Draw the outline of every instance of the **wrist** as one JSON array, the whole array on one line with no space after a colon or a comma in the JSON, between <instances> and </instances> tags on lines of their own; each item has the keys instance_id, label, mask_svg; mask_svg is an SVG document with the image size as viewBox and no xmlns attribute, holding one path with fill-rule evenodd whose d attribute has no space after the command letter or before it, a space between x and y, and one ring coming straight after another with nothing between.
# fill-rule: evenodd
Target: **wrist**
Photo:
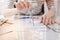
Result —
<instances>
[{"instance_id":1,"label":"wrist","mask_svg":"<svg viewBox=\"0 0 60 40\"><path fill-rule=\"evenodd\" d=\"M54 9L50 9L49 11L44 14L45 15L49 17L54 17L55 15L55 10Z\"/></svg>"}]
</instances>

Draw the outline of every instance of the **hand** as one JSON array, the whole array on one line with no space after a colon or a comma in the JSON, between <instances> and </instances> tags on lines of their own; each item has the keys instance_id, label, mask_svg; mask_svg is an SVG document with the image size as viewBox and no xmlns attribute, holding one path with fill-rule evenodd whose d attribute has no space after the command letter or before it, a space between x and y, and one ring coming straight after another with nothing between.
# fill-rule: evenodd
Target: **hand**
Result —
<instances>
[{"instance_id":1,"label":"hand","mask_svg":"<svg viewBox=\"0 0 60 40\"><path fill-rule=\"evenodd\" d=\"M46 13L43 15L42 15L40 20L42 21L39 21L45 25L50 25L55 23L55 21L53 19L55 15L55 11L51 9L52 10L50 10Z\"/></svg>"},{"instance_id":2,"label":"hand","mask_svg":"<svg viewBox=\"0 0 60 40\"><path fill-rule=\"evenodd\" d=\"M19 11L23 11L22 10L27 8L30 9L31 9L31 6L29 2L24 1L20 1L16 3L15 2L16 7Z\"/></svg>"}]
</instances>

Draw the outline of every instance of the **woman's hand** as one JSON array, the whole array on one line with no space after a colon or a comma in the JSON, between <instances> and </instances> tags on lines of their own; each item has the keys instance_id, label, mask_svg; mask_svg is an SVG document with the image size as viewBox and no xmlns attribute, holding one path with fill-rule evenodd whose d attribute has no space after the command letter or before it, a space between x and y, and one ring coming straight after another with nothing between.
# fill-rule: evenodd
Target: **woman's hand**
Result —
<instances>
[{"instance_id":1,"label":"woman's hand","mask_svg":"<svg viewBox=\"0 0 60 40\"><path fill-rule=\"evenodd\" d=\"M31 6L29 2L23 1L19 1L16 3L15 1L15 4L16 8L8 9L3 10L2 13L5 17L10 17L18 13L19 12L23 12L23 10L27 8L27 9L31 9ZM17 9L17 10L16 11L16 9Z\"/></svg>"},{"instance_id":2,"label":"woman's hand","mask_svg":"<svg viewBox=\"0 0 60 40\"><path fill-rule=\"evenodd\" d=\"M43 15L42 14L40 21L41 19L41 23L43 23L45 25L50 25L55 23L55 20L54 22L53 18L55 15L55 11L52 9L50 10L46 13Z\"/></svg>"},{"instance_id":3,"label":"woman's hand","mask_svg":"<svg viewBox=\"0 0 60 40\"><path fill-rule=\"evenodd\" d=\"M21 11L27 8L27 9L31 9L31 6L29 2L24 1L20 1L16 3L15 2L16 8L20 11Z\"/></svg>"}]
</instances>

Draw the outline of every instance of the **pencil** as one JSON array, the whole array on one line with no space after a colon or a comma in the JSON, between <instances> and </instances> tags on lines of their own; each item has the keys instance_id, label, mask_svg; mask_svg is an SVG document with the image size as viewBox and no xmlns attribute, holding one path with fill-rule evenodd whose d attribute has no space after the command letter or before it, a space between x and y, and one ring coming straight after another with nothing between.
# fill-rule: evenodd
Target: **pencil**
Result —
<instances>
[{"instance_id":1,"label":"pencil","mask_svg":"<svg viewBox=\"0 0 60 40\"><path fill-rule=\"evenodd\" d=\"M0 26L1 26L5 23L9 24L13 24L11 21L10 23L8 19L7 19L2 22L0 22Z\"/></svg>"},{"instance_id":2,"label":"pencil","mask_svg":"<svg viewBox=\"0 0 60 40\"><path fill-rule=\"evenodd\" d=\"M14 32L12 31L8 31L10 32L7 32L0 34L0 36L10 33Z\"/></svg>"},{"instance_id":3,"label":"pencil","mask_svg":"<svg viewBox=\"0 0 60 40\"><path fill-rule=\"evenodd\" d=\"M8 21L7 19L2 22L0 22L0 26L4 24L7 20Z\"/></svg>"}]
</instances>

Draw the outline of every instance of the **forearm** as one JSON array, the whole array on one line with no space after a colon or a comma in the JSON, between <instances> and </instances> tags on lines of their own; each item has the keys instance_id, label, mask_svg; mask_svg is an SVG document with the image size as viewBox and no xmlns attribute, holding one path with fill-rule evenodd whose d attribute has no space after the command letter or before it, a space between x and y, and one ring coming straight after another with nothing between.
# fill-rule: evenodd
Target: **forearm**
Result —
<instances>
[{"instance_id":1,"label":"forearm","mask_svg":"<svg viewBox=\"0 0 60 40\"><path fill-rule=\"evenodd\" d=\"M48 14L55 15L56 11L55 10L54 4L54 0L46 0L46 1L48 8L48 12L45 12Z\"/></svg>"},{"instance_id":2,"label":"forearm","mask_svg":"<svg viewBox=\"0 0 60 40\"><path fill-rule=\"evenodd\" d=\"M50 9L54 8L54 0L46 0L46 2L49 10Z\"/></svg>"},{"instance_id":3,"label":"forearm","mask_svg":"<svg viewBox=\"0 0 60 40\"><path fill-rule=\"evenodd\" d=\"M3 16L4 15L5 17L9 17L18 13L17 9L15 8L11 8L13 9L6 9L1 12Z\"/></svg>"}]
</instances>

